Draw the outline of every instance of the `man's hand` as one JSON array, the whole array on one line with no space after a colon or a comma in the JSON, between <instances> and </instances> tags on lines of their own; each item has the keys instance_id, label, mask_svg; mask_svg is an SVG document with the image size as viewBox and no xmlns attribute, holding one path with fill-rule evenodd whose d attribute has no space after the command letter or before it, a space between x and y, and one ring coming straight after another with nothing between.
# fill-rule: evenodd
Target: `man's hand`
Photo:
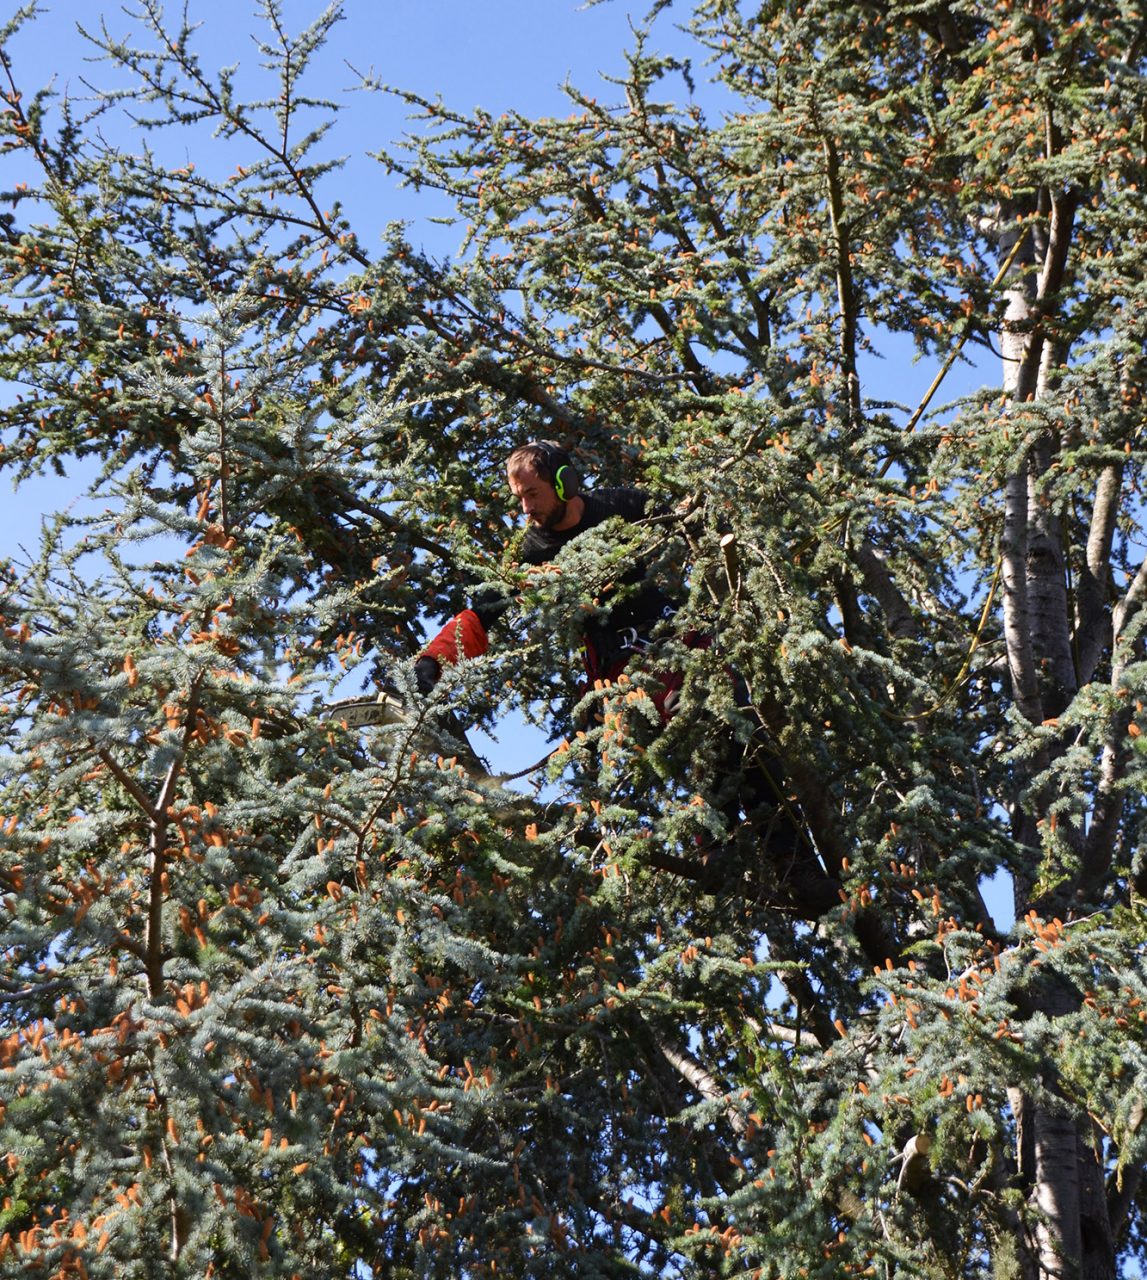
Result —
<instances>
[{"instance_id":1,"label":"man's hand","mask_svg":"<svg viewBox=\"0 0 1147 1280\"><path fill-rule=\"evenodd\" d=\"M433 656L425 655L417 660L414 667L416 682L419 692L424 695L428 694L434 689L441 675L441 666Z\"/></svg>"}]
</instances>

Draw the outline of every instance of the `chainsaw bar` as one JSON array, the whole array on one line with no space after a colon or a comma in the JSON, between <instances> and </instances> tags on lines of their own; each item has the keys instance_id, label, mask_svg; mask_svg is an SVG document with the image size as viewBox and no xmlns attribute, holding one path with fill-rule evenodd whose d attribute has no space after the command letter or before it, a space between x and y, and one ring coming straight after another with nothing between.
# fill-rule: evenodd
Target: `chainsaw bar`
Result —
<instances>
[{"instance_id":1,"label":"chainsaw bar","mask_svg":"<svg viewBox=\"0 0 1147 1280\"><path fill-rule=\"evenodd\" d=\"M353 729L376 726L409 725L406 708L394 695L383 692L374 697L349 699L324 706L321 711L321 718L343 723L347 728ZM492 774L483 760L474 753L472 760L460 759L459 765L469 777L484 788L499 788L510 782L529 775L544 767L553 754L552 751L532 765L513 773Z\"/></svg>"},{"instance_id":2,"label":"chainsaw bar","mask_svg":"<svg viewBox=\"0 0 1147 1280\"><path fill-rule=\"evenodd\" d=\"M321 716L322 720L339 722L350 729L373 727L402 726L411 727L406 707L396 696L384 691L375 697L349 699L322 707ZM458 762L469 776L484 783L491 781L491 775L484 762L475 754L470 752L472 759L467 759L464 752ZM414 740L416 744L426 738L425 732L416 733Z\"/></svg>"}]
</instances>

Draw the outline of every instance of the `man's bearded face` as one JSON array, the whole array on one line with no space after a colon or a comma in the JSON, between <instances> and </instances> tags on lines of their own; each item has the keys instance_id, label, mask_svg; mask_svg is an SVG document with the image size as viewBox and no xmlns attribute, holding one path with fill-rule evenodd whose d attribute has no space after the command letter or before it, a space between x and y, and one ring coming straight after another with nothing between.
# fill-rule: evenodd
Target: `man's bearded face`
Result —
<instances>
[{"instance_id":1,"label":"man's bearded face","mask_svg":"<svg viewBox=\"0 0 1147 1280\"><path fill-rule=\"evenodd\" d=\"M547 530L553 529L561 522L566 513L567 503L558 498L553 483L540 477L533 470L517 471L509 477L509 487L520 503L522 511L530 523Z\"/></svg>"}]
</instances>

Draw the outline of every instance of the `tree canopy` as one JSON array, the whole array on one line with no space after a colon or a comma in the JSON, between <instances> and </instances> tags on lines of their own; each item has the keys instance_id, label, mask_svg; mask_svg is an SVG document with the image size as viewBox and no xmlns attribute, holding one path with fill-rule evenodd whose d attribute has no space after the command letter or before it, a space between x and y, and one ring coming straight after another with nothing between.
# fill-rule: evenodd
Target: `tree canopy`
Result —
<instances>
[{"instance_id":1,"label":"tree canopy","mask_svg":"<svg viewBox=\"0 0 1147 1280\"><path fill-rule=\"evenodd\" d=\"M2 565L0 668L0 1271L15 1276L412 1276L1111 1277L1143 1260L1147 985L1144 968L1145 392L1147 323L1147 18L1128 0L658 2L635 32L625 75L596 96L572 84L565 119L465 112L425 92L399 91L421 128L376 159L456 210L457 252L437 261L396 224L356 225L337 200L339 105L307 69L342 14L337 3L295 35L276 0L262 0L264 97L205 61L193 24L141 0L130 37L89 30L115 86L83 105L23 82L12 38L46 17L30 4L0 34L5 109L0 118L0 469L17 485L49 470L91 472L94 508L56 517L32 562ZM527 437L557 437L601 484L639 484L657 495L661 515L580 536L545 573L522 572L507 517L503 458ZM580 626L623 594L635 563L682 601L655 646L614 682L578 688ZM426 623L459 610L485 585L515 599L490 655L458 665L425 697L412 678ZM484 774L461 730L529 716L558 744L525 793ZM396 689L407 719L365 730L320 711L349 687ZM762 764L777 790L771 813L800 828L795 854L736 804ZM872 393L909 348L937 377L920 404ZM662 729L650 696L665 670L684 673L678 714ZM971 355L989 387L945 404L945 374ZM981 887L1000 875L1014 884L1015 924L992 920ZM686 24L696 57L659 52L666 22ZM194 138L196 163L172 162L170 139Z\"/></svg>"}]
</instances>

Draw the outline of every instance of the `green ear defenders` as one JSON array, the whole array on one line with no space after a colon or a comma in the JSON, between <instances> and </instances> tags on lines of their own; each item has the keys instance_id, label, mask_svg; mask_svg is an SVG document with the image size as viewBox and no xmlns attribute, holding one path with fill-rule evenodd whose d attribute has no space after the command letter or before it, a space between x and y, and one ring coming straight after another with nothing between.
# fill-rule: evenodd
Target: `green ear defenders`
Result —
<instances>
[{"instance_id":1,"label":"green ear defenders","mask_svg":"<svg viewBox=\"0 0 1147 1280\"><path fill-rule=\"evenodd\" d=\"M568 501L580 493L580 478L567 451L555 441L541 440L533 443L544 454L551 476L551 482L559 501Z\"/></svg>"}]
</instances>

